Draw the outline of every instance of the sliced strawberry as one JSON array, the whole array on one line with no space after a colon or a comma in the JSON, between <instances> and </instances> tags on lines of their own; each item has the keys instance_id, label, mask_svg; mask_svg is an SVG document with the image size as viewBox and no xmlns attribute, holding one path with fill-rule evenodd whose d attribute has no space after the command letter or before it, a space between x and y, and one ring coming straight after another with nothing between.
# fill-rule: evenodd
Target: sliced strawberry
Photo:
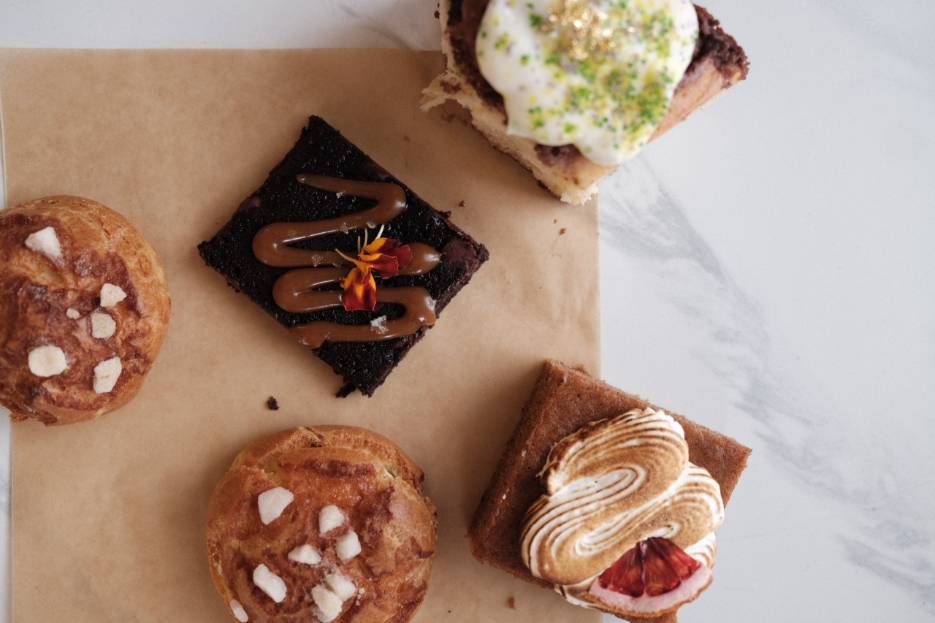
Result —
<instances>
[{"instance_id":1,"label":"sliced strawberry","mask_svg":"<svg viewBox=\"0 0 935 623\"><path fill-rule=\"evenodd\" d=\"M651 596L661 595L675 589L701 565L689 556L675 544L665 538L650 538L644 542L643 569L643 577L646 593Z\"/></svg>"},{"instance_id":2,"label":"sliced strawberry","mask_svg":"<svg viewBox=\"0 0 935 623\"><path fill-rule=\"evenodd\" d=\"M642 558L641 549L639 544L622 556L598 578L600 585L610 590L636 597L643 594L644 589L642 577Z\"/></svg>"}]
</instances>

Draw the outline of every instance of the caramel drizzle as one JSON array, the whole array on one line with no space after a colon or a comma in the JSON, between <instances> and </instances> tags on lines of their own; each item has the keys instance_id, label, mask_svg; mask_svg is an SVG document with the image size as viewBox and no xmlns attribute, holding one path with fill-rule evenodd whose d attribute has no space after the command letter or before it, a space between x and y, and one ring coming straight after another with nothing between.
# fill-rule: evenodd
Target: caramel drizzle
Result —
<instances>
[{"instance_id":1,"label":"caramel drizzle","mask_svg":"<svg viewBox=\"0 0 935 623\"><path fill-rule=\"evenodd\" d=\"M335 252L293 248L289 244L325 235L384 224L402 213L407 207L405 193L400 186L390 183L356 181L302 173L296 179L301 183L333 192L375 199L378 203L369 209L335 218L308 222L270 224L259 230L253 241L253 253L260 262L273 267L301 267L283 274L273 286L273 298L278 306L288 312L299 313L319 311L343 305L341 290L316 290L321 287L342 281L352 264ZM381 324L349 325L324 321L317 321L295 327L291 330L304 345L317 349L326 341L338 342L383 341L414 333L424 326L432 326L435 321L435 301L423 287L383 288L377 290L377 303L394 303L405 307L404 316ZM441 260L439 252L431 246L420 243L411 243L412 260L398 275L419 275L431 271Z\"/></svg>"}]
</instances>

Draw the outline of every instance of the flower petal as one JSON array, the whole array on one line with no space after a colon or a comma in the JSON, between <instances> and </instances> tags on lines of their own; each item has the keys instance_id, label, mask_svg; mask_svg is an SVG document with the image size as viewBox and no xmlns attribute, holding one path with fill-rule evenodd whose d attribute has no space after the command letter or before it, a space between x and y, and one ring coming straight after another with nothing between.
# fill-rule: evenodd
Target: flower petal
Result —
<instances>
[{"instance_id":1,"label":"flower petal","mask_svg":"<svg viewBox=\"0 0 935 623\"><path fill-rule=\"evenodd\" d=\"M382 251L385 255L389 255L395 257L398 263L398 269L404 268L411 263L413 254L410 246L399 243L397 240L391 240L392 245L386 245Z\"/></svg>"},{"instance_id":2,"label":"flower petal","mask_svg":"<svg viewBox=\"0 0 935 623\"><path fill-rule=\"evenodd\" d=\"M378 238L362 249L358 257L362 261L370 265L372 269L383 277L388 278L397 275L400 269L408 265L412 259L412 252L410 246L402 244L397 240L389 238Z\"/></svg>"},{"instance_id":3,"label":"flower petal","mask_svg":"<svg viewBox=\"0 0 935 623\"><path fill-rule=\"evenodd\" d=\"M345 311L374 311L377 303L377 296L376 283L373 276L368 267L363 268L355 267L348 274L342 282L343 293L342 300Z\"/></svg>"}]
</instances>

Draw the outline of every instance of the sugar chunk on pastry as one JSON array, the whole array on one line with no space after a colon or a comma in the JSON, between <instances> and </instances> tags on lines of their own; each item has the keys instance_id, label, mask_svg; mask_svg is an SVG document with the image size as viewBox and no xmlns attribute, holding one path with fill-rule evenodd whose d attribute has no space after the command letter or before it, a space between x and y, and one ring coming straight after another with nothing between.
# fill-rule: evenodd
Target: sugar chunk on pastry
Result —
<instances>
[{"instance_id":1,"label":"sugar chunk on pastry","mask_svg":"<svg viewBox=\"0 0 935 623\"><path fill-rule=\"evenodd\" d=\"M31 250L41 253L54 260L62 260L61 245L54 228L50 226L39 230L29 235L25 240L25 246Z\"/></svg>"},{"instance_id":2,"label":"sugar chunk on pastry","mask_svg":"<svg viewBox=\"0 0 935 623\"><path fill-rule=\"evenodd\" d=\"M275 574L264 564L260 564L254 569L253 576L253 580L254 584L276 603L280 603L285 600L287 593L287 587L282 578Z\"/></svg>"},{"instance_id":3,"label":"sugar chunk on pastry","mask_svg":"<svg viewBox=\"0 0 935 623\"><path fill-rule=\"evenodd\" d=\"M304 544L291 550L287 555L288 559L301 564L312 565L316 565L320 563L322 559L320 552L314 547L308 544Z\"/></svg>"},{"instance_id":4,"label":"sugar chunk on pastry","mask_svg":"<svg viewBox=\"0 0 935 623\"><path fill-rule=\"evenodd\" d=\"M236 600L231 600L229 604L233 615L238 622L242 623L246 623L249 621L249 617L247 613L240 602Z\"/></svg>"},{"instance_id":5,"label":"sugar chunk on pastry","mask_svg":"<svg viewBox=\"0 0 935 623\"><path fill-rule=\"evenodd\" d=\"M316 615L322 623L329 623L335 619L340 614L343 607L343 600L325 585L316 585L310 593L317 608Z\"/></svg>"},{"instance_id":6,"label":"sugar chunk on pastry","mask_svg":"<svg viewBox=\"0 0 935 623\"><path fill-rule=\"evenodd\" d=\"M93 386L95 393L101 394L111 392L114 388L122 372L122 360L118 357L113 357L98 364L94 369L94 377Z\"/></svg>"},{"instance_id":7,"label":"sugar chunk on pastry","mask_svg":"<svg viewBox=\"0 0 935 623\"><path fill-rule=\"evenodd\" d=\"M34 375L45 378L59 375L67 369L68 365L64 351L56 345L45 345L36 348L30 351L28 357L28 365L29 369Z\"/></svg>"},{"instance_id":8,"label":"sugar chunk on pastry","mask_svg":"<svg viewBox=\"0 0 935 623\"><path fill-rule=\"evenodd\" d=\"M101 339L105 339L113 336L116 330L116 322L112 316L104 312L93 312L90 317L92 338Z\"/></svg>"},{"instance_id":9,"label":"sugar chunk on pastry","mask_svg":"<svg viewBox=\"0 0 935 623\"><path fill-rule=\"evenodd\" d=\"M346 515L337 506L331 505L327 505L321 509L319 516L319 533L325 534L343 525L346 520Z\"/></svg>"},{"instance_id":10,"label":"sugar chunk on pastry","mask_svg":"<svg viewBox=\"0 0 935 623\"><path fill-rule=\"evenodd\" d=\"M282 487L276 487L262 493L258 496L257 503L261 520L263 524L267 525L279 517L282 513L294 500L294 496L292 492Z\"/></svg>"},{"instance_id":11,"label":"sugar chunk on pastry","mask_svg":"<svg viewBox=\"0 0 935 623\"><path fill-rule=\"evenodd\" d=\"M126 299L127 295L125 291L119 286L109 283L105 283L102 287L100 293L100 301L101 307L108 308L114 307L121 302Z\"/></svg>"},{"instance_id":12,"label":"sugar chunk on pastry","mask_svg":"<svg viewBox=\"0 0 935 623\"><path fill-rule=\"evenodd\" d=\"M361 545L357 533L352 530L337 539L335 546L338 555L342 562L346 562L357 556L361 551Z\"/></svg>"},{"instance_id":13,"label":"sugar chunk on pastry","mask_svg":"<svg viewBox=\"0 0 935 623\"><path fill-rule=\"evenodd\" d=\"M346 576L336 571L326 575L324 579L327 586L340 598L345 601L355 596L357 591L356 587L352 581Z\"/></svg>"}]
</instances>

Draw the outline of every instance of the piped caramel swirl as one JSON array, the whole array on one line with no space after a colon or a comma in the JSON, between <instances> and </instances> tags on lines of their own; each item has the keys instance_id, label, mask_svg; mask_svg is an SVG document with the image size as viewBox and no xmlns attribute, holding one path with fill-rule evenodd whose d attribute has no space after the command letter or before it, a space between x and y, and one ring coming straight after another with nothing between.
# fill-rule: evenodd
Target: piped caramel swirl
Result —
<instances>
[{"instance_id":1,"label":"piped caramel swirl","mask_svg":"<svg viewBox=\"0 0 935 623\"><path fill-rule=\"evenodd\" d=\"M522 533L521 550L524 561L534 575L562 587L585 586L638 542L653 536L668 538L684 549L703 544L722 522L724 512L719 485L706 470L689 462L687 446L681 426L663 411L637 410L587 426L559 442L550 453L544 471L547 492L528 510ZM702 546L697 558L713 565L713 552Z\"/></svg>"},{"instance_id":2,"label":"piped caramel swirl","mask_svg":"<svg viewBox=\"0 0 935 623\"><path fill-rule=\"evenodd\" d=\"M284 222L270 224L259 230L253 241L253 253L260 262L273 267L297 267L278 278L273 288L273 299L285 312L306 313L342 306L341 290L319 290L319 288L340 282L352 265L337 252L294 248L292 244L326 235L385 224L403 212L407 206L405 194L401 187L392 183L358 181L307 174L297 176L299 182L333 192L374 199L378 202L371 208L336 218L294 223ZM435 322L435 301L426 289L419 287L381 287L377 293L377 302L402 305L406 311L401 317L381 323L347 325L333 322L317 321L295 327L291 330L303 344L316 349L327 341L382 341L411 334ZM420 275L433 270L441 261L440 253L431 246L420 243L411 243L412 261L399 271L399 275Z\"/></svg>"}]
</instances>

